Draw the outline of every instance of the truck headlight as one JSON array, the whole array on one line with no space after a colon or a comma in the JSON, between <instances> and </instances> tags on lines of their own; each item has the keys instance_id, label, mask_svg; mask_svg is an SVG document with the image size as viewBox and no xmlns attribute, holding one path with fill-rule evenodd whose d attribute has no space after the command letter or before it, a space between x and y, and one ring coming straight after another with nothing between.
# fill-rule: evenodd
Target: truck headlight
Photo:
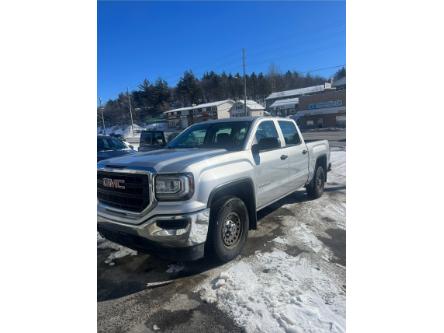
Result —
<instances>
[{"instance_id":1,"label":"truck headlight","mask_svg":"<svg viewBox=\"0 0 444 333\"><path fill-rule=\"evenodd\" d=\"M187 173L185 174L172 174L164 175L160 174L155 177L155 191L156 199L160 201L164 201L187 200L192 196L194 192L194 181L193 177L191 173Z\"/></svg>"}]
</instances>

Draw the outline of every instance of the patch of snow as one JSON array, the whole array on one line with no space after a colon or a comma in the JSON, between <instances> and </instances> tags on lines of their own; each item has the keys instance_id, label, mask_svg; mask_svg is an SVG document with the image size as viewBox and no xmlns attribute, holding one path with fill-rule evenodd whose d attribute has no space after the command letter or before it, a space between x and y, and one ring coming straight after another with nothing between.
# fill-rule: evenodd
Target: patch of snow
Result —
<instances>
[{"instance_id":1,"label":"patch of snow","mask_svg":"<svg viewBox=\"0 0 444 333\"><path fill-rule=\"evenodd\" d=\"M220 278L216 281L215 286L216 289L221 287L225 285L226 281L227 280L223 279Z\"/></svg>"},{"instance_id":2,"label":"patch of snow","mask_svg":"<svg viewBox=\"0 0 444 333\"><path fill-rule=\"evenodd\" d=\"M331 151L330 154L330 159L332 164L331 169L332 170L328 173L327 180L327 184L331 183L344 184L345 186L346 180L346 152L344 151Z\"/></svg>"},{"instance_id":3,"label":"patch of snow","mask_svg":"<svg viewBox=\"0 0 444 333\"><path fill-rule=\"evenodd\" d=\"M326 248L323 244L313 233L307 226L298 222L295 217L291 216L283 216L282 219L289 221L293 221L296 225L287 233L286 237L280 236L272 240L274 242L286 245L296 246L306 251L311 251L317 253Z\"/></svg>"},{"instance_id":4,"label":"patch of snow","mask_svg":"<svg viewBox=\"0 0 444 333\"><path fill-rule=\"evenodd\" d=\"M133 137L131 129L131 125L117 125L105 128L105 134L108 135L112 134L121 135L124 137ZM136 137L139 135L135 132L138 132L143 129L142 127L136 124L135 123L133 128L135 133L134 132L134 137ZM97 127L97 134L103 134L103 128L101 127Z\"/></svg>"},{"instance_id":5,"label":"patch of snow","mask_svg":"<svg viewBox=\"0 0 444 333\"><path fill-rule=\"evenodd\" d=\"M184 267L183 265L174 264L170 264L169 263L167 271L165 272L171 274L180 272L181 271L185 268Z\"/></svg>"},{"instance_id":6,"label":"patch of snow","mask_svg":"<svg viewBox=\"0 0 444 333\"><path fill-rule=\"evenodd\" d=\"M345 296L340 286L341 284L318 263L313 255L306 253L293 257L280 250L267 253L259 253L253 256L231 264L230 268L222 273L225 279L219 278L212 284L210 279L199 287L198 291L202 299L210 303L214 303L231 317L248 332L345 332ZM225 281L223 288L218 288L218 283L221 279Z\"/></svg>"},{"instance_id":7,"label":"patch of snow","mask_svg":"<svg viewBox=\"0 0 444 333\"><path fill-rule=\"evenodd\" d=\"M114 261L115 259L119 259L125 257L129 255L133 256L137 255L137 251L127 248L123 246L117 245L119 248L117 251L113 252L109 255L105 261L105 263L110 264L108 265L112 266L114 265Z\"/></svg>"},{"instance_id":8,"label":"patch of snow","mask_svg":"<svg viewBox=\"0 0 444 333\"><path fill-rule=\"evenodd\" d=\"M111 266L115 265L114 260L117 259L122 258L129 255L133 255L131 256L137 255L137 251L128 248L112 242L108 240L103 237L97 231L97 248L100 249L108 249L115 250L106 258L105 263L110 265Z\"/></svg>"},{"instance_id":9,"label":"patch of snow","mask_svg":"<svg viewBox=\"0 0 444 333\"><path fill-rule=\"evenodd\" d=\"M160 330L160 329L155 323L153 326L153 330L156 331Z\"/></svg>"}]
</instances>

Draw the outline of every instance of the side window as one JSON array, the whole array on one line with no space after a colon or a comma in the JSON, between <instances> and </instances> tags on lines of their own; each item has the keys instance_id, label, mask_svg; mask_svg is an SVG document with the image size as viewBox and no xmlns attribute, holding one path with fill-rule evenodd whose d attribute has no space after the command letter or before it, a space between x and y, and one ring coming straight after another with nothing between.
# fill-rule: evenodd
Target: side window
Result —
<instances>
[{"instance_id":1,"label":"side window","mask_svg":"<svg viewBox=\"0 0 444 333\"><path fill-rule=\"evenodd\" d=\"M301 144L301 140L299 136L296 128L293 122L289 121L278 121L278 123L282 131L285 141L286 146L295 145Z\"/></svg>"},{"instance_id":2,"label":"side window","mask_svg":"<svg viewBox=\"0 0 444 333\"><path fill-rule=\"evenodd\" d=\"M266 138L275 138L279 139L279 137L273 121L265 121L261 123L260 123L256 131L256 136L255 134L256 141L258 144L261 139Z\"/></svg>"}]
</instances>

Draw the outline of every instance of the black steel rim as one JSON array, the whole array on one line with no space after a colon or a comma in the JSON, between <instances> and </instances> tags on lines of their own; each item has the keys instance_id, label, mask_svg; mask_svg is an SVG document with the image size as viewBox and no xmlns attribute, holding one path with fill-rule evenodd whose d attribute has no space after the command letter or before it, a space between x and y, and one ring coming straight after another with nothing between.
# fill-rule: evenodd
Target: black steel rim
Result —
<instances>
[{"instance_id":1,"label":"black steel rim","mask_svg":"<svg viewBox=\"0 0 444 333\"><path fill-rule=\"evenodd\" d=\"M221 231L222 233L222 238L224 245L229 248L236 246L240 239L242 231L242 225L240 216L235 212L230 212L226 217L223 223Z\"/></svg>"}]
</instances>

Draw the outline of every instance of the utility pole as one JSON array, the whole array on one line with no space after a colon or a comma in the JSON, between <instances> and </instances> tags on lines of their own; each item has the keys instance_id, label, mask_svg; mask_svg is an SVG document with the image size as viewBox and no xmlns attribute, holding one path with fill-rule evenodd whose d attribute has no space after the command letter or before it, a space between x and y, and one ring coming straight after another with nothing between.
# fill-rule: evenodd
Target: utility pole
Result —
<instances>
[{"instance_id":1,"label":"utility pole","mask_svg":"<svg viewBox=\"0 0 444 333\"><path fill-rule=\"evenodd\" d=\"M99 96L99 109L101 112L102 123L103 129L103 134L106 134L106 129L104 119L104 111L102 107L101 99Z\"/></svg>"},{"instance_id":2,"label":"utility pole","mask_svg":"<svg viewBox=\"0 0 444 333\"><path fill-rule=\"evenodd\" d=\"M245 64L245 50L243 47L242 51L243 69L244 88L244 110L245 116L248 116L247 111L247 100L246 81Z\"/></svg>"},{"instance_id":3,"label":"utility pole","mask_svg":"<svg viewBox=\"0 0 444 333\"><path fill-rule=\"evenodd\" d=\"M133 138L134 136L134 127L132 111L131 99L129 93L128 86L127 89L127 95L129 104L129 108L131 121L131 131Z\"/></svg>"}]
</instances>

